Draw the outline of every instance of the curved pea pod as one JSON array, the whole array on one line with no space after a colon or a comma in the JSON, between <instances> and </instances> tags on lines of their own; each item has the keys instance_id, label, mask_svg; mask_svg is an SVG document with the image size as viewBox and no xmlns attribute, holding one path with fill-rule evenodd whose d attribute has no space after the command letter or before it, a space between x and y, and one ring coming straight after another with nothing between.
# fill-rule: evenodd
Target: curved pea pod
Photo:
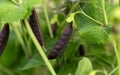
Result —
<instances>
[{"instance_id":1,"label":"curved pea pod","mask_svg":"<svg viewBox=\"0 0 120 75\"><path fill-rule=\"evenodd\" d=\"M81 44L78 49L79 50L79 54L82 56L85 56L86 53L84 45Z\"/></svg>"},{"instance_id":2,"label":"curved pea pod","mask_svg":"<svg viewBox=\"0 0 120 75\"><path fill-rule=\"evenodd\" d=\"M9 29L9 25L10 24L6 23L3 28L1 32L0 33L0 56L1 56L6 46L9 36L10 30Z\"/></svg>"},{"instance_id":3,"label":"curved pea pod","mask_svg":"<svg viewBox=\"0 0 120 75\"><path fill-rule=\"evenodd\" d=\"M73 29L72 24L72 22L70 22L67 26L66 28L59 39L56 43L52 50L48 56L48 59L53 59L57 57L63 52L67 45L69 41L71 36L72 36Z\"/></svg>"},{"instance_id":4,"label":"curved pea pod","mask_svg":"<svg viewBox=\"0 0 120 75\"><path fill-rule=\"evenodd\" d=\"M30 24L32 30L40 45L43 46L44 46L44 41L41 29L39 23L38 17L36 12L34 8L32 11L32 15L30 16L28 20Z\"/></svg>"}]
</instances>

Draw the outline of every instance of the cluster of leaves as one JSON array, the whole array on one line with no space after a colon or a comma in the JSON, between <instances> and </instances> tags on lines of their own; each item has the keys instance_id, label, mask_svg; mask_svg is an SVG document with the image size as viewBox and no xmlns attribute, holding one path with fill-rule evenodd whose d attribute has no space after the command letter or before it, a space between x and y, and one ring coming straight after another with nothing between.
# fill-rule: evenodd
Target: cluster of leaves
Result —
<instances>
[{"instance_id":1,"label":"cluster of leaves","mask_svg":"<svg viewBox=\"0 0 120 75\"><path fill-rule=\"evenodd\" d=\"M69 23L69 21L73 21L74 32L68 45L63 54L62 54L57 58L54 60L50 60L50 61L54 68L55 72L59 75L94 75L99 74L101 75L106 74L104 75L110 74L110 75L114 73L115 74L117 68L116 67L117 60L114 52L113 45L111 42L110 37L112 33L112 25L111 16L110 18L111 13L110 13L115 7L115 5L111 4L109 0L66 0L66 6L64 6L63 1L56 0L48 1L49 2L54 2L51 4L57 8L53 9L50 8L53 8L49 6L48 10L49 14L48 14L51 20L51 23L57 22L58 24L58 29L55 37L51 38L48 33L47 24L45 18L42 14L46 13L39 8L36 9L39 11L39 18L42 31L44 35L45 43L46 55L50 52L53 47L63 31L67 24L66 20L66 18ZM50 75L50 73L46 66L46 65L42 58L38 53L34 45L33 46L33 42L27 32L23 22L21 26L21 21L22 19L26 19L30 16L32 8L38 5L40 5L44 4L42 0L0 0L0 17L1 25L5 23L10 23L11 31L9 40L6 48L3 54L0 58L0 74L11 75ZM80 44L84 45L86 50L85 57L79 55L78 50ZM61 7L57 7L58 3L61 3ZM60 12L53 12L54 10L58 11L59 8ZM47 3L46 6L47 8Z\"/></svg>"},{"instance_id":2,"label":"cluster of leaves","mask_svg":"<svg viewBox=\"0 0 120 75\"><path fill-rule=\"evenodd\" d=\"M40 0L33 0L35 1L31 0L21 0L21 3L17 2L17 0L0 0L0 6L1 12L0 10L0 15L1 19L0 17L1 21L2 21L10 23L14 23L16 21L20 21L18 20L23 19L29 16L30 14L30 10L31 12L32 8L38 4L42 3L44 1Z\"/></svg>"}]
</instances>

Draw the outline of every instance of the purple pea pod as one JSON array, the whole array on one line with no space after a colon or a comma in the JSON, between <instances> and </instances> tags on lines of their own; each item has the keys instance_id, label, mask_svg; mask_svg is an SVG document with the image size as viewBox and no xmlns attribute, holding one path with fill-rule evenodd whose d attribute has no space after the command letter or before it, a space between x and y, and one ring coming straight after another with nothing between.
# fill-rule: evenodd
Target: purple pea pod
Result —
<instances>
[{"instance_id":1,"label":"purple pea pod","mask_svg":"<svg viewBox=\"0 0 120 75\"><path fill-rule=\"evenodd\" d=\"M0 56L1 56L6 46L9 36L10 30L9 29L9 25L10 24L6 23L3 28L1 32L0 33Z\"/></svg>"},{"instance_id":2,"label":"purple pea pod","mask_svg":"<svg viewBox=\"0 0 120 75\"><path fill-rule=\"evenodd\" d=\"M30 24L30 26L34 34L38 41L41 46L44 46L44 41L41 29L39 23L38 17L36 12L34 8L32 11L32 15L30 16L28 20Z\"/></svg>"},{"instance_id":3,"label":"purple pea pod","mask_svg":"<svg viewBox=\"0 0 120 75\"><path fill-rule=\"evenodd\" d=\"M67 45L69 41L73 31L72 23L73 22L69 23L64 31L59 39L56 43L51 52L48 56L48 59L55 59L57 57L63 52Z\"/></svg>"}]
</instances>

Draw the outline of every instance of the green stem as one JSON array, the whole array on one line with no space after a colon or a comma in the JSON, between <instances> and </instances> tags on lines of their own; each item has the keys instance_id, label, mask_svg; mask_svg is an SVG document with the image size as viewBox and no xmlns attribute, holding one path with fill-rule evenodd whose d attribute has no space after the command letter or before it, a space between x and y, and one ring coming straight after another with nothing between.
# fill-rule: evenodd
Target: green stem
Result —
<instances>
[{"instance_id":1,"label":"green stem","mask_svg":"<svg viewBox=\"0 0 120 75\"><path fill-rule=\"evenodd\" d=\"M26 30L25 32L26 28L24 30L24 26L25 27L23 23L21 21L21 23L20 27L21 25L20 29L21 27L21 33L23 34L20 34L24 36L24 38L20 37L23 39L24 39L24 46L26 46L25 49L26 47L28 48L24 50L28 51L28 58L32 56L32 51L30 47L30 39L28 39L26 35Z\"/></svg>"},{"instance_id":2,"label":"green stem","mask_svg":"<svg viewBox=\"0 0 120 75\"><path fill-rule=\"evenodd\" d=\"M11 2L17 6L18 6L18 3L14 0L10 0Z\"/></svg>"},{"instance_id":3,"label":"green stem","mask_svg":"<svg viewBox=\"0 0 120 75\"><path fill-rule=\"evenodd\" d=\"M46 56L46 55L39 44L39 43L36 38L30 27L30 26L27 20L25 20L25 24L29 34L32 39L32 40L36 47L39 53L42 57L46 64L52 75L56 75L55 71L54 70L47 57Z\"/></svg>"},{"instance_id":4,"label":"green stem","mask_svg":"<svg viewBox=\"0 0 120 75\"><path fill-rule=\"evenodd\" d=\"M66 20L70 13L72 13L75 8L76 8L79 3L80 2L76 2L71 9L64 20L62 21L60 30L58 32L62 33L60 31L64 26L64 25L66 22Z\"/></svg>"},{"instance_id":5,"label":"green stem","mask_svg":"<svg viewBox=\"0 0 120 75\"><path fill-rule=\"evenodd\" d=\"M118 64L118 65L120 68L120 58L119 60L120 54L118 48L117 50L117 45L115 41L113 41L113 45L115 52ZM120 75L120 69L119 67L118 70L118 75Z\"/></svg>"},{"instance_id":6,"label":"green stem","mask_svg":"<svg viewBox=\"0 0 120 75\"><path fill-rule=\"evenodd\" d=\"M119 68L119 66L118 66L112 70L108 75L113 75L113 73L115 73Z\"/></svg>"},{"instance_id":7,"label":"green stem","mask_svg":"<svg viewBox=\"0 0 120 75\"><path fill-rule=\"evenodd\" d=\"M48 28L51 38L53 38L53 35L50 23L47 11L45 4L44 2L43 7L43 8L45 16L47 23Z\"/></svg>"},{"instance_id":8,"label":"green stem","mask_svg":"<svg viewBox=\"0 0 120 75\"><path fill-rule=\"evenodd\" d=\"M73 11L79 3L80 2L76 2L73 7L72 7L70 11L67 15L67 16L63 21L61 24L62 27L65 23L66 21L66 19L69 15L72 11L73 13Z\"/></svg>"},{"instance_id":9,"label":"green stem","mask_svg":"<svg viewBox=\"0 0 120 75\"><path fill-rule=\"evenodd\" d=\"M81 13L86 17L100 25L104 25L103 24L89 16L83 11L81 9Z\"/></svg>"},{"instance_id":10,"label":"green stem","mask_svg":"<svg viewBox=\"0 0 120 75\"><path fill-rule=\"evenodd\" d=\"M21 45L25 54L28 59L32 53L31 52L31 51L28 52L26 48L26 45L25 45L23 40L21 36L21 34L18 29L19 28L15 27L17 25L12 25L14 29L13 29L15 32L17 36L17 38L18 38Z\"/></svg>"},{"instance_id":11,"label":"green stem","mask_svg":"<svg viewBox=\"0 0 120 75\"><path fill-rule=\"evenodd\" d=\"M108 23L108 21L105 9L105 0L102 0L102 4L103 14L105 22L105 25L109 24Z\"/></svg>"}]
</instances>

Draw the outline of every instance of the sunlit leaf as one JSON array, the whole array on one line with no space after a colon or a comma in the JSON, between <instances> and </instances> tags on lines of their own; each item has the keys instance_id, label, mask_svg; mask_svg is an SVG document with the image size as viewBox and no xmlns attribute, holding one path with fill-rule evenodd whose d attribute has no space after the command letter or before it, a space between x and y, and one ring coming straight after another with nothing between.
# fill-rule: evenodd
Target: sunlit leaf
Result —
<instances>
[{"instance_id":1,"label":"sunlit leaf","mask_svg":"<svg viewBox=\"0 0 120 75\"><path fill-rule=\"evenodd\" d=\"M12 23L21 19L25 19L23 18L27 15L29 15L29 14L32 9L32 8L41 3L42 3L42 0L24 0L21 4L17 4L19 5L13 3L12 1L8 0L0 0L0 10L1 8L0 13L0 18L2 21Z\"/></svg>"},{"instance_id":2,"label":"sunlit leaf","mask_svg":"<svg viewBox=\"0 0 120 75\"><path fill-rule=\"evenodd\" d=\"M92 70L93 70L91 62L88 58L84 57L81 61L80 59L76 72L75 75L89 75Z\"/></svg>"}]
</instances>

